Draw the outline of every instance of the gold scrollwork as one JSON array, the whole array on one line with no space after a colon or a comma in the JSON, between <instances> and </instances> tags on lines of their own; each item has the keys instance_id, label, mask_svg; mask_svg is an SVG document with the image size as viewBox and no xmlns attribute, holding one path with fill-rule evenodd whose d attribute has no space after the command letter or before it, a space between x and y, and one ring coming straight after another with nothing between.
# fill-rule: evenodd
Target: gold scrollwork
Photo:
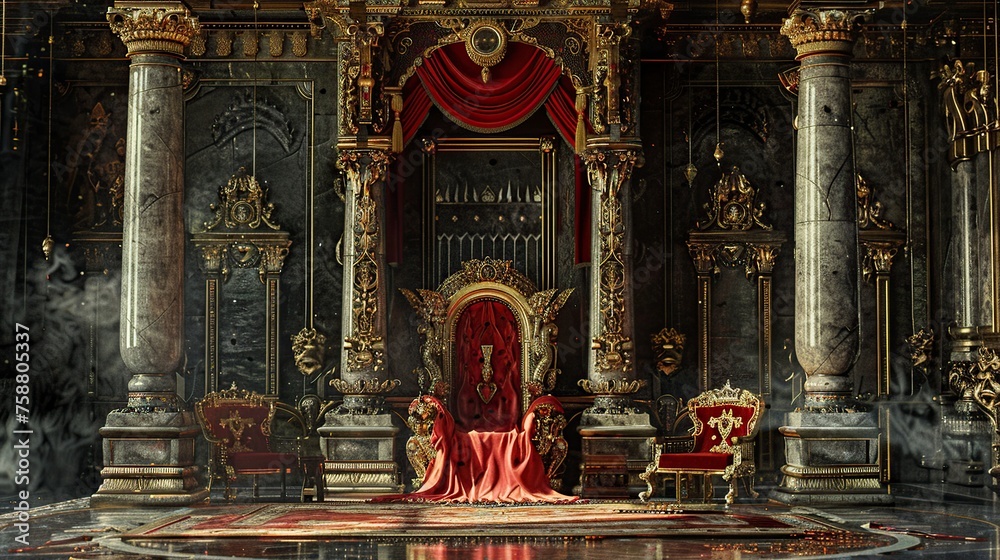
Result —
<instances>
[{"instance_id":1,"label":"gold scrollwork","mask_svg":"<svg viewBox=\"0 0 1000 560\"><path fill-rule=\"evenodd\" d=\"M913 366L927 368L931 363L935 334L933 329L922 329L906 339L910 350L910 355Z\"/></svg>"},{"instance_id":2,"label":"gold scrollwork","mask_svg":"<svg viewBox=\"0 0 1000 560\"><path fill-rule=\"evenodd\" d=\"M621 191L630 179L634 167L643 165L639 150L627 149L623 150L590 150L584 154L591 187L600 191L598 234L599 238L598 265L595 271L599 276L600 297L599 304L601 331L593 337L592 346L596 352L595 365L600 371L609 372L615 371L628 372L631 367L632 340L624 331L626 316L625 294L627 283L624 249L626 228Z\"/></svg>"},{"instance_id":3,"label":"gold scrollwork","mask_svg":"<svg viewBox=\"0 0 1000 560\"><path fill-rule=\"evenodd\" d=\"M531 325L531 350L535 363L530 376L529 389L534 396L552 390L561 371L554 367L556 356L556 342L558 334L558 328L554 322L558 312L566 302L572 293L574 289L559 290L557 288L533 293L527 300Z\"/></svg>"},{"instance_id":4,"label":"gold scrollwork","mask_svg":"<svg viewBox=\"0 0 1000 560\"><path fill-rule=\"evenodd\" d=\"M881 202L877 201L875 197L874 190L860 174L856 174L857 205L858 207L858 228L864 230L868 229L889 230L894 230L895 226L890 222L884 219L882 215L884 208Z\"/></svg>"},{"instance_id":5,"label":"gold scrollwork","mask_svg":"<svg viewBox=\"0 0 1000 560\"><path fill-rule=\"evenodd\" d=\"M765 204L757 201L758 192L740 171L738 166L734 166L730 172L723 175L710 191L710 202L703 205L708 215L708 221L696 223L699 230L713 229L735 231L747 231L755 227L770 231L772 226L763 222Z\"/></svg>"},{"instance_id":6,"label":"gold scrollwork","mask_svg":"<svg viewBox=\"0 0 1000 560\"><path fill-rule=\"evenodd\" d=\"M255 177L249 174L242 166L230 179L227 184L219 188L219 203L210 205L210 209L214 212L214 219L210 222L204 222L204 231L211 231L223 223L226 229L257 229L262 223L274 230L280 229L279 225L271 221L271 215L274 210L274 204L267 201L268 195L267 187L262 187Z\"/></svg>"},{"instance_id":7,"label":"gold scrollwork","mask_svg":"<svg viewBox=\"0 0 1000 560\"><path fill-rule=\"evenodd\" d=\"M862 264L862 269L863 277L869 281L876 275L881 274L887 274L891 271L892 262L900 247L901 242L893 241L879 242L875 241L865 240L863 244L865 248L865 252Z\"/></svg>"},{"instance_id":8,"label":"gold scrollwork","mask_svg":"<svg viewBox=\"0 0 1000 560\"><path fill-rule=\"evenodd\" d=\"M326 336L314 328L306 327L291 337L292 341L292 348L296 366L303 375L311 375L322 368L325 352Z\"/></svg>"},{"instance_id":9,"label":"gold scrollwork","mask_svg":"<svg viewBox=\"0 0 1000 560\"><path fill-rule=\"evenodd\" d=\"M664 328L650 336L653 346L653 350L657 360L657 370L666 376L670 376L679 368L682 361L684 347L686 340L686 336L675 329L671 328Z\"/></svg>"},{"instance_id":10,"label":"gold scrollwork","mask_svg":"<svg viewBox=\"0 0 1000 560\"><path fill-rule=\"evenodd\" d=\"M184 50L200 30L199 20L182 4L178 2L160 6L138 7L112 7L108 9L107 18L112 32L120 37L126 46L128 55L146 52L160 52L172 54L181 57Z\"/></svg>"},{"instance_id":11,"label":"gold scrollwork","mask_svg":"<svg viewBox=\"0 0 1000 560\"><path fill-rule=\"evenodd\" d=\"M540 404L534 407L534 424L535 428L532 441L541 458L546 470L546 475L552 488L559 491L561 485L562 465L568 453L568 444L563 435L567 422L563 413L556 407L550 404Z\"/></svg>"},{"instance_id":12,"label":"gold scrollwork","mask_svg":"<svg viewBox=\"0 0 1000 560\"><path fill-rule=\"evenodd\" d=\"M344 395L377 395L390 392L400 385L400 379L387 379L381 382L378 378L364 379L359 379L351 383L339 378L330 380L329 384Z\"/></svg>"},{"instance_id":13,"label":"gold scrollwork","mask_svg":"<svg viewBox=\"0 0 1000 560\"><path fill-rule=\"evenodd\" d=\"M1000 437L1000 356L995 349L980 347L975 383L972 390L972 398L984 413L990 418L995 432L993 442L993 456L994 465L988 473L995 479L1000 479L1000 465L996 462L1000 457L1000 446L997 442Z\"/></svg>"},{"instance_id":14,"label":"gold scrollwork","mask_svg":"<svg viewBox=\"0 0 1000 560\"><path fill-rule=\"evenodd\" d=\"M418 380L420 389L443 399L450 390L443 378L441 362L446 347L444 327L447 316L447 302L442 294L436 291L419 289L416 292L402 288L402 292L416 312L420 315L422 321L418 328L418 333L424 337L421 347L422 366L414 370Z\"/></svg>"},{"instance_id":15,"label":"gold scrollwork","mask_svg":"<svg viewBox=\"0 0 1000 560\"><path fill-rule=\"evenodd\" d=\"M593 381L589 379L582 379L578 381L578 384L585 392L596 395L628 395L636 393L647 383L643 380L623 378L617 379L607 379L599 381Z\"/></svg>"},{"instance_id":16,"label":"gold scrollwork","mask_svg":"<svg viewBox=\"0 0 1000 560\"><path fill-rule=\"evenodd\" d=\"M377 252L380 241L379 209L372 188L384 179L390 157L387 152L380 150L348 150L342 152L337 164L346 174L352 185L355 198L351 207L354 213L353 245L354 251L353 276L351 280L353 317L352 331L345 338L345 348L347 352L347 368L352 371L379 371L384 361L384 342L383 327L378 320L380 312L378 299L381 282L379 262Z\"/></svg>"},{"instance_id":17,"label":"gold scrollwork","mask_svg":"<svg viewBox=\"0 0 1000 560\"><path fill-rule=\"evenodd\" d=\"M407 426L412 430L413 434L408 440L405 446L407 457L414 469L415 476L412 480L413 487L418 488L422 485L429 464L436 456L436 451L430 441L434 423L440 413L438 401L427 396L416 398L409 406L408 413Z\"/></svg>"}]
</instances>

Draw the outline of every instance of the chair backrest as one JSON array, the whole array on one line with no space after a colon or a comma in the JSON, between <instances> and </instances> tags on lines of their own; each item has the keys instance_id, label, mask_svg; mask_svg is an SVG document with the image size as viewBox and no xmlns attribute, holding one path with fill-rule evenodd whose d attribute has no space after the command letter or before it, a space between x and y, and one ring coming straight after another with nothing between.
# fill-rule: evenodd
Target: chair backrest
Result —
<instances>
[{"instance_id":1,"label":"chair backrest","mask_svg":"<svg viewBox=\"0 0 1000 560\"><path fill-rule=\"evenodd\" d=\"M459 428L468 431L506 431L514 428L533 399L552 389L559 371L555 366L555 316L573 290L549 290L538 292L531 280L515 269L512 262L487 259L464 261L462 270L448 277L437 290L402 291L424 321L419 328L425 339L422 349L424 367L420 368L421 388L445 403Z\"/></svg>"},{"instance_id":2,"label":"chair backrest","mask_svg":"<svg viewBox=\"0 0 1000 560\"><path fill-rule=\"evenodd\" d=\"M236 389L235 384L232 388L208 394L195 404L196 416L207 438L224 447L228 453L253 452L270 452L270 427L275 411L274 400L253 392Z\"/></svg>"},{"instance_id":3,"label":"chair backrest","mask_svg":"<svg viewBox=\"0 0 1000 560\"><path fill-rule=\"evenodd\" d=\"M733 438L742 438L755 433L758 421L763 409L763 402L760 397L745 389L732 388L728 381L723 388L706 391L688 402L688 407L695 429L694 452L732 453Z\"/></svg>"}]
</instances>

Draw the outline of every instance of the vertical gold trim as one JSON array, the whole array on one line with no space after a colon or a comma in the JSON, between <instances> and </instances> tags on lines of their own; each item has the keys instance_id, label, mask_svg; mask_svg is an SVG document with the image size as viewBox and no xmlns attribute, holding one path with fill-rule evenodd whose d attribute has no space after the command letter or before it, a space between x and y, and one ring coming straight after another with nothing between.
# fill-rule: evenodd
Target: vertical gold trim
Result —
<instances>
[{"instance_id":1,"label":"vertical gold trim","mask_svg":"<svg viewBox=\"0 0 1000 560\"><path fill-rule=\"evenodd\" d=\"M217 274L210 272L205 281L205 315L206 319L205 328L206 394L218 390L219 361L218 340L218 324L219 304L218 299L219 279Z\"/></svg>"},{"instance_id":2,"label":"vertical gold trim","mask_svg":"<svg viewBox=\"0 0 1000 560\"><path fill-rule=\"evenodd\" d=\"M698 324L699 339L701 340L699 358L699 392L705 392L710 386L710 355L711 339L710 335L711 327L711 277L707 274L698 274L698 303L699 307Z\"/></svg>"},{"instance_id":3,"label":"vertical gold trim","mask_svg":"<svg viewBox=\"0 0 1000 560\"><path fill-rule=\"evenodd\" d=\"M772 349L773 342L771 301L772 297L772 275L760 273L758 277L758 317L759 323L758 330L759 384L761 396L771 396L771 378L773 358Z\"/></svg>"},{"instance_id":4,"label":"vertical gold trim","mask_svg":"<svg viewBox=\"0 0 1000 560\"><path fill-rule=\"evenodd\" d=\"M268 275L267 282L267 308L265 332L266 332L265 351L266 372L265 383L265 395L270 396L277 396L279 391L278 380L278 353L279 309L278 305L280 284L276 275Z\"/></svg>"}]
</instances>

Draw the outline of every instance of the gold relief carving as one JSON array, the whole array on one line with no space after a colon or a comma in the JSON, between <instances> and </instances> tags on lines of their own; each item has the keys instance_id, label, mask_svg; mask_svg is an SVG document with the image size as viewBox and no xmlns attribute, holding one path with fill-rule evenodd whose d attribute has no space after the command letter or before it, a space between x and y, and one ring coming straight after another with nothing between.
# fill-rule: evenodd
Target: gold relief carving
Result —
<instances>
[{"instance_id":1,"label":"gold relief carving","mask_svg":"<svg viewBox=\"0 0 1000 560\"><path fill-rule=\"evenodd\" d=\"M384 337L377 319L381 311L378 305L378 294L381 284L377 251L380 243L380 210L371 189L385 178L390 157L387 152L379 150L363 151L342 151L337 166L344 171L352 185L355 198L353 202L354 222L353 240L354 256L352 285L353 331L345 337L345 348L347 352L347 367L352 371L379 371L384 361ZM369 161L363 163L365 156Z\"/></svg>"},{"instance_id":2,"label":"gold relief carving","mask_svg":"<svg viewBox=\"0 0 1000 560\"><path fill-rule=\"evenodd\" d=\"M182 3L161 6L141 7L108 7L107 18L112 32L120 37L126 46L128 56L145 52L162 52L182 57L184 48L190 44L194 36L200 30L200 23Z\"/></svg>"},{"instance_id":3,"label":"gold relief carving","mask_svg":"<svg viewBox=\"0 0 1000 560\"><path fill-rule=\"evenodd\" d=\"M701 275L718 274L720 270L715 261L715 249L713 245L709 244L690 242L687 243L689 249L689 253L693 259L697 273Z\"/></svg>"},{"instance_id":4,"label":"gold relief carving","mask_svg":"<svg viewBox=\"0 0 1000 560\"><path fill-rule=\"evenodd\" d=\"M972 391L973 399L991 419L995 430L1000 430L998 422L1000 418L1000 356L995 349L980 347L975 382Z\"/></svg>"},{"instance_id":5,"label":"gold relief carving","mask_svg":"<svg viewBox=\"0 0 1000 560\"><path fill-rule=\"evenodd\" d=\"M376 395L390 392L400 385L400 379L387 379L381 382L378 378L364 379L359 379L350 384L342 379L338 378L330 381L330 385L340 392L346 395Z\"/></svg>"},{"instance_id":6,"label":"gold relief carving","mask_svg":"<svg viewBox=\"0 0 1000 560\"><path fill-rule=\"evenodd\" d=\"M233 32L229 30L221 30L215 35L216 39L216 55L220 57L226 57L232 54L233 41L234 37Z\"/></svg>"},{"instance_id":7,"label":"gold relief carving","mask_svg":"<svg viewBox=\"0 0 1000 560\"><path fill-rule=\"evenodd\" d=\"M550 404L541 404L534 407L534 433L532 441L542 460L550 486L555 490L559 490L561 486L562 465L568 453L568 444L562 435L567 423L565 416L554 406Z\"/></svg>"},{"instance_id":8,"label":"gold relief carving","mask_svg":"<svg viewBox=\"0 0 1000 560\"><path fill-rule=\"evenodd\" d=\"M208 273L220 273L223 277L227 277L229 272L226 246L221 244L201 245L204 270Z\"/></svg>"},{"instance_id":9,"label":"gold relief carving","mask_svg":"<svg viewBox=\"0 0 1000 560\"><path fill-rule=\"evenodd\" d=\"M937 75L942 79L938 87L943 93L943 107L951 142L948 157L953 166L961 161L969 159L978 153L994 149L998 146L996 126L991 126L990 114L997 114L996 92L992 90L992 79L989 72L985 70L975 71L975 63L964 63L960 60L956 60L953 65L944 64Z\"/></svg>"},{"instance_id":10,"label":"gold relief carving","mask_svg":"<svg viewBox=\"0 0 1000 560\"><path fill-rule=\"evenodd\" d=\"M508 286L523 294L531 294L536 292L531 280L516 270L511 261L497 260L490 257L482 259L471 259L462 263L462 270L453 274L442 283L438 290L444 298L449 299L462 289L470 284L482 282L494 282Z\"/></svg>"},{"instance_id":11,"label":"gold relief carving","mask_svg":"<svg viewBox=\"0 0 1000 560\"><path fill-rule=\"evenodd\" d=\"M307 55L308 51L308 37L306 32L302 31L295 31L291 33L292 53L295 57L303 57Z\"/></svg>"},{"instance_id":12,"label":"gold relief carving","mask_svg":"<svg viewBox=\"0 0 1000 560\"><path fill-rule=\"evenodd\" d=\"M438 404L432 399L425 396L416 398L410 405L408 412L407 426L412 430L413 434L408 440L405 447L408 459L414 469L415 477L412 481L414 488L419 488L422 484L429 464L436 456L436 451L431 442L431 435L433 431L433 424L440 412Z\"/></svg>"},{"instance_id":13,"label":"gold relief carving","mask_svg":"<svg viewBox=\"0 0 1000 560\"><path fill-rule=\"evenodd\" d=\"M653 345L653 350L657 360L657 369L666 376L673 374L679 367L681 363L683 355L683 351L686 340L686 336L672 328L665 328L651 336L651 341Z\"/></svg>"},{"instance_id":14,"label":"gold relief carving","mask_svg":"<svg viewBox=\"0 0 1000 560\"><path fill-rule=\"evenodd\" d=\"M948 382L949 386L954 393L964 399L972 399L972 391L976 384L979 368L978 363L970 361L958 361L950 363L948 371Z\"/></svg>"},{"instance_id":15,"label":"gold relief carving","mask_svg":"<svg viewBox=\"0 0 1000 560\"><path fill-rule=\"evenodd\" d=\"M719 433L720 440L718 444L712 446L708 451L716 453L733 453L733 446L730 441L729 435L733 429L742 426L744 418L733 415L732 409L723 410L719 417L712 417L707 421L707 425L716 429Z\"/></svg>"},{"instance_id":16,"label":"gold relief carving","mask_svg":"<svg viewBox=\"0 0 1000 560\"><path fill-rule=\"evenodd\" d=\"M240 439L244 430L257 424L253 418L242 418L238 410L233 410L228 418L220 420L219 426L230 431L236 439L231 446L226 450L230 453L248 452L252 450L242 444Z\"/></svg>"},{"instance_id":17,"label":"gold relief carving","mask_svg":"<svg viewBox=\"0 0 1000 560\"><path fill-rule=\"evenodd\" d=\"M280 229L279 225L271 221L271 215L274 209L274 205L267 201L268 193L266 188L261 186L255 177L248 174L245 168L240 168L227 183L219 189L219 204L213 204L209 207L215 214L213 221L204 223L204 231L211 231L223 223L226 229L257 229L262 223L274 230Z\"/></svg>"},{"instance_id":18,"label":"gold relief carving","mask_svg":"<svg viewBox=\"0 0 1000 560\"><path fill-rule=\"evenodd\" d=\"M310 375L322 369L325 353L326 336L314 328L306 327L291 337L294 357L296 366L303 375Z\"/></svg>"},{"instance_id":19,"label":"gold relief carving","mask_svg":"<svg viewBox=\"0 0 1000 560\"><path fill-rule=\"evenodd\" d=\"M263 244L259 249L260 254L259 275L262 282L265 281L266 276L280 274L282 270L285 257L288 256L290 241L287 241L285 245L273 244Z\"/></svg>"},{"instance_id":20,"label":"gold relief carving","mask_svg":"<svg viewBox=\"0 0 1000 560\"><path fill-rule=\"evenodd\" d=\"M483 19L475 22L464 30L466 51L470 59L482 68L482 79L485 84L490 80L490 68L502 61L506 53L508 39L506 28L495 20Z\"/></svg>"},{"instance_id":21,"label":"gold relief carving","mask_svg":"<svg viewBox=\"0 0 1000 560\"><path fill-rule=\"evenodd\" d=\"M738 166L733 166L731 172L723 175L710 191L710 202L703 205L708 215L708 222L697 222L697 227L703 231L712 229L734 231L748 231L755 227L770 231L772 226L764 223L762 219L766 206L762 203L757 202L758 192L740 171Z\"/></svg>"},{"instance_id":22,"label":"gold relief carving","mask_svg":"<svg viewBox=\"0 0 1000 560\"><path fill-rule=\"evenodd\" d=\"M620 371L624 373L631 369L632 339L624 333L624 322L626 318L625 291L629 281L626 275L624 248L626 227L621 196L621 192L630 179L634 167L642 164L640 151L629 149L625 150L588 150L584 157L587 166L589 183L593 189L600 191L598 234L599 239L598 266L595 271L599 276L599 289L600 329L592 341L592 347L596 352L594 363L597 369L604 372Z\"/></svg>"},{"instance_id":23,"label":"gold relief carving","mask_svg":"<svg viewBox=\"0 0 1000 560\"><path fill-rule=\"evenodd\" d=\"M862 264L862 270L864 278L869 281L875 276L881 274L887 274L890 272L893 258L898 253L901 242L892 241L880 242L876 241L864 240L862 244L865 248L865 255Z\"/></svg>"},{"instance_id":24,"label":"gold relief carving","mask_svg":"<svg viewBox=\"0 0 1000 560\"><path fill-rule=\"evenodd\" d=\"M621 377L623 378L611 380L593 381L589 379L581 379L577 383L585 392L596 395L628 395L636 393L646 384L644 380L635 379L631 380L625 377Z\"/></svg>"},{"instance_id":25,"label":"gold relief carving","mask_svg":"<svg viewBox=\"0 0 1000 560\"><path fill-rule=\"evenodd\" d=\"M860 174L856 174L856 187L858 212L858 228L864 230L868 229L889 230L894 230L895 226L890 222L884 219L882 215L884 208L880 201L876 200L873 188L869 186L865 179Z\"/></svg>"},{"instance_id":26,"label":"gold relief carving","mask_svg":"<svg viewBox=\"0 0 1000 560\"><path fill-rule=\"evenodd\" d=\"M617 125L621 123L620 109L621 99L620 50L622 41L631 35L632 30L629 25L613 23L609 24L597 24L595 31L595 44L596 54L593 73L593 82L597 87L593 94L593 107L592 122L595 132L603 135L606 131L606 125Z\"/></svg>"},{"instance_id":27,"label":"gold relief carving","mask_svg":"<svg viewBox=\"0 0 1000 560\"><path fill-rule=\"evenodd\" d=\"M268 34L268 45L269 55L272 57L279 57L283 54L284 46L284 33L279 31L273 31Z\"/></svg>"},{"instance_id":28,"label":"gold relief carving","mask_svg":"<svg viewBox=\"0 0 1000 560\"><path fill-rule=\"evenodd\" d=\"M440 398L445 398L450 388L443 378L441 363L446 346L444 328L447 315L447 301L441 293L430 290L420 290L414 291L403 289L401 291L421 318L421 324L417 327L418 334L423 336L421 347L422 366L414 369L420 389Z\"/></svg>"},{"instance_id":29,"label":"gold relief carving","mask_svg":"<svg viewBox=\"0 0 1000 560\"><path fill-rule=\"evenodd\" d=\"M200 32L193 35L189 48L189 53L194 56L203 56L207 51L206 36Z\"/></svg>"},{"instance_id":30,"label":"gold relief carving","mask_svg":"<svg viewBox=\"0 0 1000 560\"><path fill-rule=\"evenodd\" d=\"M556 343L559 329L554 322L558 312L572 294L573 289L560 290L550 289L532 294L527 300L531 325L530 341L532 356L536 364L530 372L529 390L533 396L553 390L560 370L554 367L556 356Z\"/></svg>"},{"instance_id":31,"label":"gold relief carving","mask_svg":"<svg viewBox=\"0 0 1000 560\"><path fill-rule=\"evenodd\" d=\"M869 16L872 11L849 11L835 10L809 11L797 9L785 19L779 33L787 37L800 56L818 52L833 52L851 53L858 30L860 21Z\"/></svg>"},{"instance_id":32,"label":"gold relief carving","mask_svg":"<svg viewBox=\"0 0 1000 560\"><path fill-rule=\"evenodd\" d=\"M750 255L748 259L747 274L749 278L753 273L766 274L772 274L777 255L780 251L780 247L771 245L764 245L750 244L748 248L750 251Z\"/></svg>"},{"instance_id":33,"label":"gold relief carving","mask_svg":"<svg viewBox=\"0 0 1000 560\"><path fill-rule=\"evenodd\" d=\"M923 329L906 339L910 350L910 355L913 366L926 368L930 365L932 356L935 334L933 329Z\"/></svg>"},{"instance_id":34,"label":"gold relief carving","mask_svg":"<svg viewBox=\"0 0 1000 560\"><path fill-rule=\"evenodd\" d=\"M259 52L259 34L256 30L250 31L249 30L241 33L242 51L244 56L250 58L256 57Z\"/></svg>"}]
</instances>

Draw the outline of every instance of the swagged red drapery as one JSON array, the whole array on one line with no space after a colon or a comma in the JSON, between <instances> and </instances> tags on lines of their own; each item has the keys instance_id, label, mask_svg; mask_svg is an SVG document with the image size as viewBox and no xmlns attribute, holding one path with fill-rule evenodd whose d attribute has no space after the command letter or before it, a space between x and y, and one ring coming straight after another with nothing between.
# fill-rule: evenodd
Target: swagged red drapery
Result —
<instances>
[{"instance_id":1,"label":"swagged red drapery","mask_svg":"<svg viewBox=\"0 0 1000 560\"><path fill-rule=\"evenodd\" d=\"M540 49L524 43L510 42L503 60L491 68L491 79L485 84L480 76L482 68L469 58L464 43L449 44L436 50L416 68L416 73L404 84L402 110L399 115L404 145L414 137L433 106L437 106L449 119L470 130L488 133L502 132L522 123L543 105L549 118L562 138L575 149L578 114L575 101L576 92L570 80L562 75L560 67ZM589 197L580 168L580 158L575 157L577 263L589 261L590 220L589 215ZM387 249L390 262L398 262L401 258L401 243L395 230L389 234L390 245ZM398 228L398 224L390 222L389 229Z\"/></svg>"}]
</instances>

